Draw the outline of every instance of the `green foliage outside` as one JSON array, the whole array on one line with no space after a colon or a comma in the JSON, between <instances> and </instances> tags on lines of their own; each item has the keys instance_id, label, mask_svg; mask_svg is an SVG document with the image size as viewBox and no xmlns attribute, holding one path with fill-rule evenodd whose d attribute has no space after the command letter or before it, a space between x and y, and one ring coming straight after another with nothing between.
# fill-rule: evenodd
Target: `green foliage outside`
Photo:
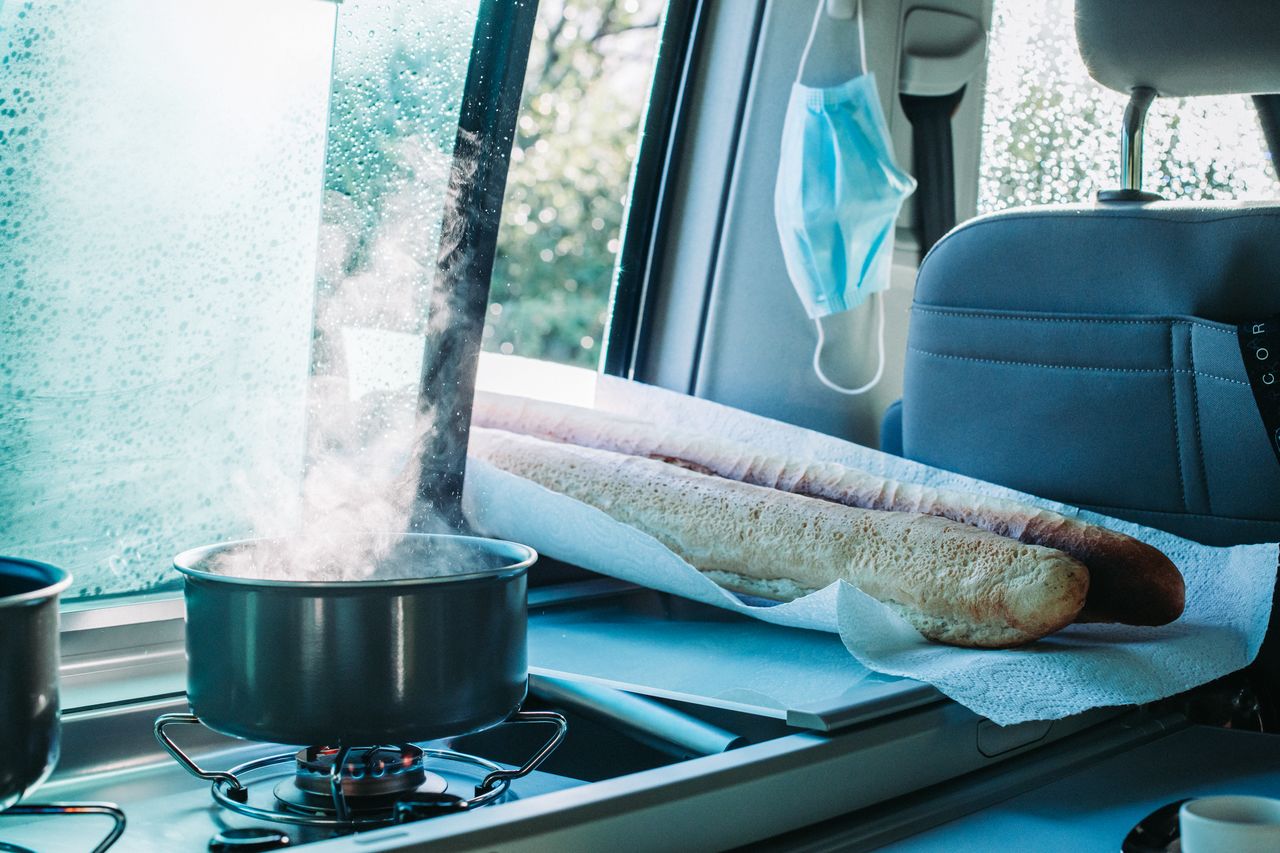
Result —
<instances>
[{"instance_id":1,"label":"green foliage outside","mask_svg":"<svg viewBox=\"0 0 1280 853\"><path fill-rule=\"evenodd\" d=\"M542 0L512 159L484 339L484 349L591 367L598 363L631 170L636 154L644 105L650 85L662 3L657 0Z\"/></svg>"},{"instance_id":2,"label":"green foliage outside","mask_svg":"<svg viewBox=\"0 0 1280 853\"><path fill-rule=\"evenodd\" d=\"M626 198L653 67L663 0L541 0L511 161L483 345L488 350L592 367L598 362ZM347 0L341 11L329 136L318 292L319 303L313 373L340 375L345 367L337 327L356 325L410 332L423 331L449 165L475 15L475 0L396 2L390 0Z\"/></svg>"},{"instance_id":3,"label":"green foliage outside","mask_svg":"<svg viewBox=\"0 0 1280 853\"><path fill-rule=\"evenodd\" d=\"M664 0L541 0L506 192L483 346L487 350L591 367L598 364L630 179L652 74ZM319 292L347 322L416 333L425 321L425 292L432 280L443 198L474 19L475 0L346 0L341 13L351 25L340 31L328 159ZM1118 186L1118 129L1126 98L1089 80L1074 43L1071 0L997 0L986 87L979 197L980 212L1020 205L1089 201L1099 189ZM1275 196L1278 187L1248 98L1158 99L1148 119L1146 185L1169 198L1233 198ZM341 352L317 330L317 372L341 368Z\"/></svg>"}]
</instances>

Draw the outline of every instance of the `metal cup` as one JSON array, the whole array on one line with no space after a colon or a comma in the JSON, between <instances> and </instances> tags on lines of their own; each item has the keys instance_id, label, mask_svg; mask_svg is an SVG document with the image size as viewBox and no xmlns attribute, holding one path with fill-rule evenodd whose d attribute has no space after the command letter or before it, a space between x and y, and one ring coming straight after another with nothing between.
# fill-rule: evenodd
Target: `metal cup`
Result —
<instances>
[{"instance_id":1,"label":"metal cup","mask_svg":"<svg viewBox=\"0 0 1280 853\"><path fill-rule=\"evenodd\" d=\"M59 653L59 623L58 596L70 584L70 576L63 570L41 562L0 556L0 812L11 807L47 777L58 760L60 743L58 675Z\"/></svg>"}]
</instances>

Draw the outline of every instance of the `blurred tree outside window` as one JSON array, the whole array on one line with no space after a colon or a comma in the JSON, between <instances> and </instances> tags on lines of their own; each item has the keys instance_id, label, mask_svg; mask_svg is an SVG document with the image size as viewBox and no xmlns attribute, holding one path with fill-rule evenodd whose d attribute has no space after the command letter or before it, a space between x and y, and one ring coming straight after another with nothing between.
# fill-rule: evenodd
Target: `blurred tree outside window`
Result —
<instances>
[{"instance_id":1,"label":"blurred tree outside window","mask_svg":"<svg viewBox=\"0 0 1280 853\"><path fill-rule=\"evenodd\" d=\"M483 350L593 368L598 364L631 175L652 78L665 0L541 0L511 161L483 344Z\"/></svg>"},{"instance_id":2,"label":"blurred tree outside window","mask_svg":"<svg viewBox=\"0 0 1280 853\"><path fill-rule=\"evenodd\" d=\"M1102 87L1088 76L1075 43L1072 0L996 0L986 83L978 211L989 212L1014 206L1091 201L1098 190L1119 187L1119 128L1128 96ZM1144 187L1169 199L1226 199L1274 197L1280 194L1280 186L1250 99L1243 96L1156 99L1146 122Z\"/></svg>"}]
</instances>

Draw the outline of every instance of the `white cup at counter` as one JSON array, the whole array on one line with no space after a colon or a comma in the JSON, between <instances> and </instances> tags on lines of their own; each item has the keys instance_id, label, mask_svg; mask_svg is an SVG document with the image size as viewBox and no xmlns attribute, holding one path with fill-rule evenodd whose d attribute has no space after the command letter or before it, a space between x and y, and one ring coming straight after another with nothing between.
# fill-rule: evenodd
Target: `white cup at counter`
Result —
<instances>
[{"instance_id":1,"label":"white cup at counter","mask_svg":"<svg viewBox=\"0 0 1280 853\"><path fill-rule=\"evenodd\" d=\"M1179 820L1182 853L1273 853L1280 850L1280 799L1252 796L1216 796L1191 800L1181 806Z\"/></svg>"}]
</instances>

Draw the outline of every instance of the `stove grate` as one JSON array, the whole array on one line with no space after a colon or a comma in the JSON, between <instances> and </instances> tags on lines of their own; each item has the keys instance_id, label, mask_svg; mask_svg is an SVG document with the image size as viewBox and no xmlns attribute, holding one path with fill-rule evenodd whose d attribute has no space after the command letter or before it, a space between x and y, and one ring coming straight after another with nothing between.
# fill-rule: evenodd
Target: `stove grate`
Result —
<instances>
[{"instance_id":1,"label":"stove grate","mask_svg":"<svg viewBox=\"0 0 1280 853\"><path fill-rule=\"evenodd\" d=\"M122 810L113 803L95 802L76 803L18 804L0 812L0 817L24 815L99 815L109 817L113 820L113 827L107 836L93 849L93 853L104 853L118 840L125 830L126 819ZM0 840L0 853L35 853L27 848Z\"/></svg>"},{"instance_id":2,"label":"stove grate","mask_svg":"<svg viewBox=\"0 0 1280 853\"><path fill-rule=\"evenodd\" d=\"M358 830L476 808L497 802L507 791L511 781L532 773L563 741L568 723L557 713L519 711L506 720L505 724L547 724L555 727L555 733L522 767L512 770L480 757L445 749L421 748L412 745L315 747L296 752L279 753L243 763L226 771L209 771L200 767L164 733L172 725L202 725L199 717L189 714L166 714L157 719L153 730L158 741L190 774L211 782L211 796L222 807L253 819L340 830ZM434 767L451 762L485 774L470 798L445 792L436 774L425 773L424 764L428 759ZM288 786L298 791L300 796L278 796L282 785L275 784L271 801L261 805L251 802L249 784L264 782L269 770L291 763L296 771ZM375 782L376 796L360 796L362 782ZM359 774L381 771L379 778L363 779ZM383 784L394 769L393 785ZM278 780L278 773L269 776Z\"/></svg>"}]
</instances>

